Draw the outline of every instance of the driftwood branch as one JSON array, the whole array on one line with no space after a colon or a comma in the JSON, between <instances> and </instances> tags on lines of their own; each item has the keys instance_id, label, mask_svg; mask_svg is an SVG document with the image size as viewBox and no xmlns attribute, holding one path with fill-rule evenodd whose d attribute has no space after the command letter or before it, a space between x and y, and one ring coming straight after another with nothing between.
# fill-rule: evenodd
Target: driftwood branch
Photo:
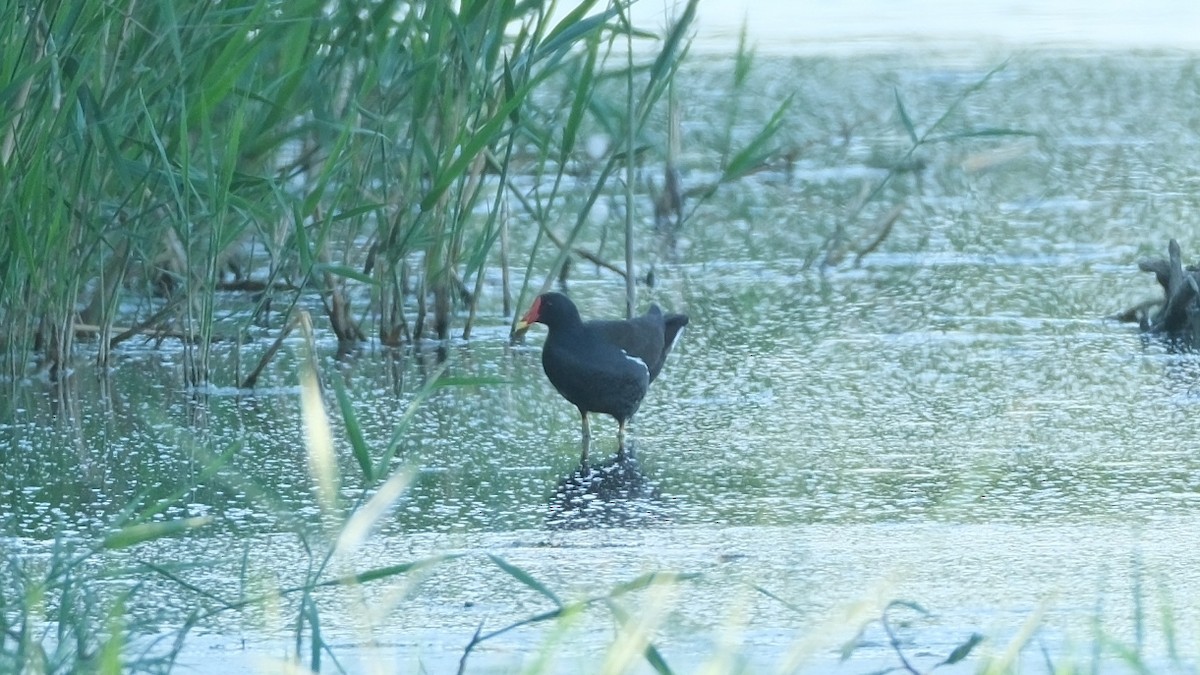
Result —
<instances>
[{"instance_id":1,"label":"driftwood branch","mask_svg":"<svg viewBox=\"0 0 1200 675\"><path fill-rule=\"evenodd\" d=\"M119 335L110 340L110 348L118 341L124 341L134 336L139 335L157 340L164 339L177 339L184 342L196 343L200 341L200 337L195 334L181 330L158 327L150 327L145 324L130 327L114 326L107 330L120 331ZM77 338L92 338L99 337L106 330L105 326L94 324L74 323L71 328ZM210 338L212 342L222 341L223 337L214 335Z\"/></svg>"},{"instance_id":2,"label":"driftwood branch","mask_svg":"<svg viewBox=\"0 0 1200 675\"><path fill-rule=\"evenodd\" d=\"M1193 266L1183 267L1181 247L1175 239L1171 239L1168 246L1168 258L1141 259L1138 263L1139 270L1153 273L1164 292L1163 300L1143 303L1115 317L1124 320L1136 320L1145 332L1189 337L1194 341L1200 334L1200 270Z\"/></svg>"},{"instance_id":3,"label":"driftwood branch","mask_svg":"<svg viewBox=\"0 0 1200 675\"><path fill-rule=\"evenodd\" d=\"M1185 274L1182 266L1180 246L1173 238L1169 244L1168 282L1166 292L1166 301L1162 310L1155 316L1151 326L1151 331L1171 333L1181 331L1187 326L1189 317L1189 308L1196 295L1196 280L1189 274Z\"/></svg>"},{"instance_id":4,"label":"driftwood branch","mask_svg":"<svg viewBox=\"0 0 1200 675\"><path fill-rule=\"evenodd\" d=\"M109 341L109 349L114 348L122 342L137 334L149 334L156 337L169 336L169 332L161 328L149 328L160 323L168 314L172 312L182 303L184 296L180 293L149 318L133 326L124 329ZM186 341L195 341L193 336L179 334L179 338ZM82 330L82 326L76 324L76 331Z\"/></svg>"},{"instance_id":5,"label":"driftwood branch","mask_svg":"<svg viewBox=\"0 0 1200 675\"><path fill-rule=\"evenodd\" d=\"M864 244L857 246L847 240L844 224L839 224L836 230L826 241L823 246L827 254L820 265L824 268L840 265L849 253L855 252L854 266L860 266L864 258L879 247L889 236L904 210L904 203L898 203L874 223L872 228L875 233L871 240Z\"/></svg>"}]
</instances>

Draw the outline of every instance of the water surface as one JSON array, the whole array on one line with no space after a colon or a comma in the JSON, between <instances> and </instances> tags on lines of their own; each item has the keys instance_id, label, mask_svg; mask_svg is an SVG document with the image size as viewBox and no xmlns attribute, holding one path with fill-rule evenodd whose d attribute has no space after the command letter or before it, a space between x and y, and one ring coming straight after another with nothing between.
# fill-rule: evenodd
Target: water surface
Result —
<instances>
[{"instance_id":1,"label":"water surface","mask_svg":"<svg viewBox=\"0 0 1200 675\"><path fill-rule=\"evenodd\" d=\"M1034 53L1015 57L950 117L947 132L1003 127L1037 133L933 144L917 151L926 169L900 175L854 219L847 214L909 143L896 114L896 92L921 130L999 63L914 56L819 56L770 59L738 104L765 117L787 93L797 94L785 140L800 149L795 163L725 187L697 209L668 256L646 224L641 258L655 265L656 285L640 297L691 315L691 324L633 425L642 496L558 528L555 489L578 464L578 417L540 373L541 328L511 347L494 286L473 339L445 345L444 371L433 349L392 352L370 345L344 359L323 339L322 377L346 385L369 449L379 458L399 433L394 470L412 470L412 485L353 556L335 558L330 574L350 573L446 553L465 554L418 575L319 595L323 633L355 663L442 673L453 668L477 627L498 628L550 608L548 601L489 563L489 552L521 567L565 599L588 597L649 571L702 572L664 595L641 594L624 606L660 618L655 640L670 665L687 673L733 649L758 670L799 664L813 671L835 669L839 647L890 599L914 600L934 613L903 632L909 653L928 668L976 630L990 637L984 648L999 654L1028 620L1040 626L1027 660L1041 664L1037 647L1085 657L1098 634L1132 643L1142 610L1149 658L1166 660L1165 628L1173 628L1182 654L1195 654L1200 585L1200 461L1191 444L1200 432L1200 360L1103 318L1158 293L1152 278L1135 270L1139 255L1161 255L1172 236L1194 255L1200 149L1197 59L1178 55ZM179 356L169 347L127 344L110 374L95 373L83 358L65 386L22 381L0 405L0 542L37 556L54 536L100 534L125 506L180 491L186 495L163 516L212 515L215 523L192 536L114 554L108 564L193 562L185 580L232 598L300 583L326 537L307 466L296 383L300 344L293 339L257 391L183 389ZM289 598L273 608L223 613L200 627L183 660L203 671L260 666L287 652L296 609ZM616 631L608 612L596 608L562 627L521 628L483 646L472 660L481 671L508 670L553 653L551 670L571 672L582 658L603 659ZM688 103L685 181L700 183L716 171L705 149L730 100L718 97ZM828 236L842 225L853 241L870 241L876 220L898 203L905 209L892 234L859 264L810 265ZM588 316L616 315L623 293L618 279L580 263L569 288ZM198 600L176 583L157 578L154 604L130 608L171 629ZM877 625L843 672L897 665ZM700 90L729 86L729 64L701 58L685 75ZM361 475L338 425L342 495L348 503L361 493ZM615 424L597 418L592 450L601 461L615 450ZM472 383L436 389L402 428L402 415L431 377ZM202 472L227 453L229 461L209 479ZM252 363L264 342L238 357ZM219 353L232 374L235 354Z\"/></svg>"}]
</instances>

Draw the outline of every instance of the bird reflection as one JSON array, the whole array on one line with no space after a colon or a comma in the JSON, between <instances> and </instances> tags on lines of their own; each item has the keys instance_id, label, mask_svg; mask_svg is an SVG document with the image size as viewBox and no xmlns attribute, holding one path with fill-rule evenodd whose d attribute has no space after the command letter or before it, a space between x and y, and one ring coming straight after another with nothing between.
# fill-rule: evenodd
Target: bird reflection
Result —
<instances>
[{"instance_id":1,"label":"bird reflection","mask_svg":"<svg viewBox=\"0 0 1200 675\"><path fill-rule=\"evenodd\" d=\"M574 472L560 480L550 500L547 518L548 526L558 529L582 529L598 527L636 527L653 525L666 521L666 514L658 485L646 476L636 458L634 444L630 442L625 451L602 463L581 463Z\"/></svg>"}]
</instances>

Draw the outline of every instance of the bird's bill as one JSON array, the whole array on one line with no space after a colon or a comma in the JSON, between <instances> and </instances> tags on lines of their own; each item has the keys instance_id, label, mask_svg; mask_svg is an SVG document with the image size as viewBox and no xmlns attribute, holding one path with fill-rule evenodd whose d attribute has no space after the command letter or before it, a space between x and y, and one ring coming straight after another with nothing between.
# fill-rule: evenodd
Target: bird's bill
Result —
<instances>
[{"instance_id":1,"label":"bird's bill","mask_svg":"<svg viewBox=\"0 0 1200 675\"><path fill-rule=\"evenodd\" d=\"M537 321L540 304L540 298L537 298L524 316L516 322L512 335L513 340L521 340L532 324Z\"/></svg>"},{"instance_id":2,"label":"bird's bill","mask_svg":"<svg viewBox=\"0 0 1200 675\"><path fill-rule=\"evenodd\" d=\"M537 322L540 312L541 298L539 295L526 313L516 324L514 332L518 336L526 332L533 323Z\"/></svg>"}]
</instances>

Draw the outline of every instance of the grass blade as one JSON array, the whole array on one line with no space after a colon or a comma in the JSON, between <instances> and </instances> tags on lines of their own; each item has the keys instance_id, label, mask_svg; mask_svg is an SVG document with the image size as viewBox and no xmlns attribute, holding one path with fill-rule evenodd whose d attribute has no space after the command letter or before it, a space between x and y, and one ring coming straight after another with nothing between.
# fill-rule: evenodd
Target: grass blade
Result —
<instances>
[{"instance_id":1,"label":"grass blade","mask_svg":"<svg viewBox=\"0 0 1200 675\"><path fill-rule=\"evenodd\" d=\"M759 168L765 163L769 153L763 150L767 144L777 135L781 128L786 115L791 106L794 95L789 95L780 105L764 127L755 135L747 145L730 159L723 173L719 182L729 182L742 177Z\"/></svg>"},{"instance_id":2,"label":"grass blade","mask_svg":"<svg viewBox=\"0 0 1200 675\"><path fill-rule=\"evenodd\" d=\"M378 568L363 572L320 583L315 586L319 587L353 584L362 584L395 576L403 575L424 570L461 557L463 554L441 554L420 560L401 564Z\"/></svg>"},{"instance_id":3,"label":"grass blade","mask_svg":"<svg viewBox=\"0 0 1200 675\"><path fill-rule=\"evenodd\" d=\"M539 581L522 569L489 552L488 556L491 561L501 569L518 581L549 599L559 608L563 607L563 604L556 594Z\"/></svg>"},{"instance_id":4,"label":"grass blade","mask_svg":"<svg viewBox=\"0 0 1200 675\"><path fill-rule=\"evenodd\" d=\"M899 116L902 123L909 136L910 140L913 145L917 145L921 142L917 134L913 123L904 105L898 88L894 88L894 96Z\"/></svg>"},{"instance_id":5,"label":"grass blade","mask_svg":"<svg viewBox=\"0 0 1200 675\"><path fill-rule=\"evenodd\" d=\"M977 645L984 641L984 636L974 632L966 641L958 646L941 662L936 665L952 665L966 658Z\"/></svg>"},{"instance_id":6,"label":"grass blade","mask_svg":"<svg viewBox=\"0 0 1200 675\"><path fill-rule=\"evenodd\" d=\"M366 442L354 411L352 403L341 380L335 378L333 384L343 421L346 433L354 455L359 464L364 476L364 481L369 484L375 482L374 472Z\"/></svg>"},{"instance_id":7,"label":"grass blade","mask_svg":"<svg viewBox=\"0 0 1200 675\"><path fill-rule=\"evenodd\" d=\"M702 574L696 573L656 572L652 572L641 575L630 581L615 586L609 593L607 597L614 598L636 591L648 588L655 585L677 583L683 581L688 581L700 578Z\"/></svg>"},{"instance_id":8,"label":"grass blade","mask_svg":"<svg viewBox=\"0 0 1200 675\"><path fill-rule=\"evenodd\" d=\"M125 527L120 530L105 537L102 543L103 548L109 550L117 550L130 547L141 543L178 535L211 524L214 519L210 516L196 517L159 522L141 523Z\"/></svg>"}]
</instances>

